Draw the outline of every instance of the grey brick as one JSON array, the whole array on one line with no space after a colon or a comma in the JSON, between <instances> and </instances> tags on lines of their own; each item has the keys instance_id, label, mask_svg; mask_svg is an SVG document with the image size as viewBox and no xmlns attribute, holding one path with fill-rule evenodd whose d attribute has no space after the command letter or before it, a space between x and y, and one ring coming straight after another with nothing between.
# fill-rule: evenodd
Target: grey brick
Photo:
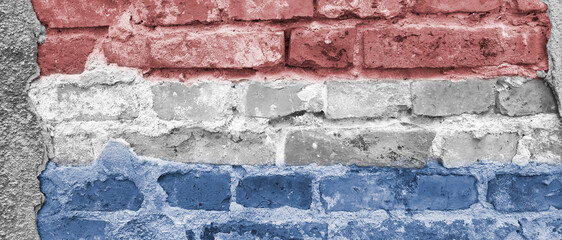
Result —
<instances>
[{"instance_id":1,"label":"grey brick","mask_svg":"<svg viewBox=\"0 0 562 240\"><path fill-rule=\"evenodd\" d=\"M528 143L528 149L531 155L531 161L544 162L554 164L562 164L562 130L555 130L535 129L531 135L532 139Z\"/></svg>"},{"instance_id":2,"label":"grey brick","mask_svg":"<svg viewBox=\"0 0 562 240\"><path fill-rule=\"evenodd\" d=\"M555 100L553 95L549 87L545 85L545 82L540 80L529 80L518 87L514 87L499 92L497 105L501 113L510 116L522 116L543 113L556 113L557 111Z\"/></svg>"},{"instance_id":3,"label":"grey brick","mask_svg":"<svg viewBox=\"0 0 562 240\"><path fill-rule=\"evenodd\" d=\"M467 132L456 132L448 136L444 136L441 147L441 159L445 167L461 167L470 165L481 160L505 162L510 162L517 152L517 147L519 136L517 133L489 133L477 138L473 133Z\"/></svg>"},{"instance_id":4,"label":"grey brick","mask_svg":"<svg viewBox=\"0 0 562 240\"><path fill-rule=\"evenodd\" d=\"M457 115L465 113L480 113L488 111L495 101L495 93L494 89L495 81L489 80L468 80L466 81L416 81L412 83L412 93L413 113L417 115L434 116L446 116Z\"/></svg>"},{"instance_id":5,"label":"grey brick","mask_svg":"<svg viewBox=\"0 0 562 240\"><path fill-rule=\"evenodd\" d=\"M328 118L336 119L370 117L396 117L400 111L404 111L411 108L410 82L396 81L378 81L374 82L327 82L327 110L326 114Z\"/></svg>"},{"instance_id":6,"label":"grey brick","mask_svg":"<svg viewBox=\"0 0 562 240\"><path fill-rule=\"evenodd\" d=\"M412 167L417 168L425 166L435 134L433 132L419 129L413 130L375 130L371 131L367 130L337 130L314 129L290 132L287 137L285 148L285 160L288 165L305 165L313 163L320 165L331 165L338 164L349 165L354 164L362 166L383 166Z\"/></svg>"},{"instance_id":7,"label":"grey brick","mask_svg":"<svg viewBox=\"0 0 562 240\"><path fill-rule=\"evenodd\" d=\"M245 132L237 135L219 132L213 132L199 128L174 128L170 132L154 137L130 132L122 134L121 138L129 142L134 151L138 154L141 155L183 162L217 164L229 164L233 165L252 164L273 164L275 161L275 151L274 147L267 139L266 134L261 134Z\"/></svg>"},{"instance_id":8,"label":"grey brick","mask_svg":"<svg viewBox=\"0 0 562 240\"><path fill-rule=\"evenodd\" d=\"M159 118L167 120L181 120L210 121L216 119L220 119L229 113L234 104L230 95L231 83L201 83L188 86L181 83L172 83L168 82L152 86L153 100L154 101L153 108Z\"/></svg>"},{"instance_id":9,"label":"grey brick","mask_svg":"<svg viewBox=\"0 0 562 240\"><path fill-rule=\"evenodd\" d=\"M85 165L91 163L95 158L95 154L93 150L93 140L96 136L92 133L81 132L69 135L55 135L53 139L53 143L55 150L55 158L53 161L59 164L64 165Z\"/></svg>"},{"instance_id":10,"label":"grey brick","mask_svg":"<svg viewBox=\"0 0 562 240\"><path fill-rule=\"evenodd\" d=\"M249 116L271 118L275 118L285 116L300 111L309 111L314 112L321 111L324 103L321 96L322 84L314 84L292 83L281 84L277 83L280 87L273 84L259 83L252 83L248 85L246 94L244 111L245 115Z\"/></svg>"},{"instance_id":11,"label":"grey brick","mask_svg":"<svg viewBox=\"0 0 562 240\"><path fill-rule=\"evenodd\" d=\"M139 99L134 86L126 84L119 84L107 86L101 85L96 85L88 87L82 87L71 84L61 84L56 87L56 99L51 99L57 103L42 107L48 107L51 114L46 117L53 116L52 119L73 119L81 121L97 121L110 120L133 119L139 116Z\"/></svg>"}]
</instances>

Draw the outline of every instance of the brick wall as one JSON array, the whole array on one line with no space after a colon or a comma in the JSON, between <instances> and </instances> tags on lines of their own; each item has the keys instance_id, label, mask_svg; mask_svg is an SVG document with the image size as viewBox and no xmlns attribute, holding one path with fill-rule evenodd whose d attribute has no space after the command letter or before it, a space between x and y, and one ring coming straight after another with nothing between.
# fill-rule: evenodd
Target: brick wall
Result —
<instances>
[{"instance_id":1,"label":"brick wall","mask_svg":"<svg viewBox=\"0 0 562 240\"><path fill-rule=\"evenodd\" d=\"M39 49L39 61L43 75L58 73L81 73L90 55L104 55L108 63L142 69L145 75L181 77L184 81L200 75L219 73L234 79L265 75L270 77L289 74L311 74L315 77L372 78L437 78L456 79L470 77L493 77L503 75L515 75L536 77L536 72L548 70L548 59L545 46L549 35L550 27L545 5L538 0L521 0L465 1L459 3L455 1L427 0L412 1L384 0L341 1L329 0L316 1L280 0L216 0L211 1L179 0L95 0L77 3L67 0L46 1L36 0L34 6L40 20L48 29L48 40Z\"/></svg>"},{"instance_id":2,"label":"brick wall","mask_svg":"<svg viewBox=\"0 0 562 240\"><path fill-rule=\"evenodd\" d=\"M43 239L107 238L112 239L275 239L557 239L562 237L562 168L562 124L557 106L556 84L546 84L556 62L547 47L552 27L547 5L538 0L451 1L447 0L130 0L54 1L32 0L33 6L48 35L37 51L41 77L30 85L29 97L49 133L54 153L39 179L46 200L38 214L38 231Z\"/></svg>"},{"instance_id":3,"label":"brick wall","mask_svg":"<svg viewBox=\"0 0 562 240\"><path fill-rule=\"evenodd\" d=\"M562 233L561 203L562 171L561 166L530 165L523 167L488 164L474 165L468 168L447 169L434 163L423 169L374 168L334 166L320 167L197 165L180 164L133 155L126 144L114 141L107 145L94 165L83 167L62 167L50 162L40 178L42 190L47 198L39 214L39 233L45 239L77 239L81 238L138 239L532 239L558 239Z\"/></svg>"}]
</instances>

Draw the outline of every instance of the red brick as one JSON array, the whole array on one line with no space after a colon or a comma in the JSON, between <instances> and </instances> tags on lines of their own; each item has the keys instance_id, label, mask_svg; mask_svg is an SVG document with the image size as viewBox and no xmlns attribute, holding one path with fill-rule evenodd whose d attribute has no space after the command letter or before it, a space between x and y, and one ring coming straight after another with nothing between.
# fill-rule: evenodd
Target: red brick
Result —
<instances>
[{"instance_id":1,"label":"red brick","mask_svg":"<svg viewBox=\"0 0 562 240\"><path fill-rule=\"evenodd\" d=\"M414 12L421 13L441 13L464 12L489 12L495 9L498 9L501 5L501 0L417 0L414 6Z\"/></svg>"},{"instance_id":2,"label":"red brick","mask_svg":"<svg viewBox=\"0 0 562 240\"><path fill-rule=\"evenodd\" d=\"M170 33L160 36L151 38L150 49L154 66L162 68L230 68L235 69L268 67L282 63L284 58L284 36L283 32L223 32L214 33Z\"/></svg>"},{"instance_id":3,"label":"red brick","mask_svg":"<svg viewBox=\"0 0 562 240\"><path fill-rule=\"evenodd\" d=\"M371 17L382 17L391 18L403 14L405 10L410 4L411 1L407 0L365 0L361 1L353 0L318 0L318 12L323 15L329 18L337 18L349 13L354 14L362 18Z\"/></svg>"},{"instance_id":4,"label":"red brick","mask_svg":"<svg viewBox=\"0 0 562 240\"><path fill-rule=\"evenodd\" d=\"M95 29L88 29L90 30L70 31L49 30L47 33L47 38L45 42L38 47L38 61L41 71L41 75L47 75L55 73L75 74L83 72L87 58L94 48L97 40L105 34L105 30Z\"/></svg>"},{"instance_id":5,"label":"red brick","mask_svg":"<svg viewBox=\"0 0 562 240\"><path fill-rule=\"evenodd\" d=\"M519 11L524 13L535 12L546 12L547 8L547 5L540 0L517 0L517 6Z\"/></svg>"},{"instance_id":6,"label":"red brick","mask_svg":"<svg viewBox=\"0 0 562 240\"><path fill-rule=\"evenodd\" d=\"M141 68L145 68L150 67L150 52L148 44L148 38L145 36L130 36L124 40L118 39L112 39L104 42L103 47L104 54L106 57L109 63L115 63L120 66L132 67Z\"/></svg>"},{"instance_id":7,"label":"red brick","mask_svg":"<svg viewBox=\"0 0 562 240\"><path fill-rule=\"evenodd\" d=\"M312 17L314 9L313 0L230 0L230 4L228 10L228 15L234 19L243 20L255 20L286 19L290 19L296 17Z\"/></svg>"},{"instance_id":8,"label":"red brick","mask_svg":"<svg viewBox=\"0 0 562 240\"><path fill-rule=\"evenodd\" d=\"M116 18L128 4L130 0L84 0L80 1L72 0L32 0L33 6L37 14L40 21L44 24L52 28L65 28L106 26L111 25Z\"/></svg>"},{"instance_id":9,"label":"red brick","mask_svg":"<svg viewBox=\"0 0 562 240\"><path fill-rule=\"evenodd\" d=\"M353 65L353 54L354 44L356 36L356 32L354 28L330 28L322 29L300 28L292 31L291 34L288 64L293 66L304 67L343 68Z\"/></svg>"},{"instance_id":10,"label":"red brick","mask_svg":"<svg viewBox=\"0 0 562 240\"><path fill-rule=\"evenodd\" d=\"M134 0L134 7L133 20L137 22L142 22L146 25L152 26L165 25L179 25L186 24L197 21L202 22L212 22L220 19L220 11L225 5L224 0Z\"/></svg>"},{"instance_id":11,"label":"red brick","mask_svg":"<svg viewBox=\"0 0 562 240\"><path fill-rule=\"evenodd\" d=\"M386 27L365 32L364 37L364 63L367 68L437 68L460 67L495 66L503 63L516 64L535 64L542 66L547 63L546 46L546 39L544 29L540 28L520 27L515 28L507 26L492 28L481 27L477 28L471 28L459 26L438 26L432 27L424 26Z\"/></svg>"}]
</instances>

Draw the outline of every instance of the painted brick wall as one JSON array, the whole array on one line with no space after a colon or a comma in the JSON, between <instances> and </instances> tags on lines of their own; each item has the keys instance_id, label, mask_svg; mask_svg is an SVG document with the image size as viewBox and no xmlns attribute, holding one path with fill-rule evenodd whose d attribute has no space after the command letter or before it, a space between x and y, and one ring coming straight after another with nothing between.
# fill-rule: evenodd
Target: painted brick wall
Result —
<instances>
[{"instance_id":1,"label":"painted brick wall","mask_svg":"<svg viewBox=\"0 0 562 240\"><path fill-rule=\"evenodd\" d=\"M40 177L42 190L48 198L39 213L38 228L43 239L263 239L559 239L562 234L562 167L531 164L523 167L481 164L467 168L447 169L434 163L423 169L409 169L337 166L319 167L195 165L182 164L136 156L123 142L110 142L93 165L85 167L62 167L50 162Z\"/></svg>"},{"instance_id":2,"label":"painted brick wall","mask_svg":"<svg viewBox=\"0 0 562 240\"><path fill-rule=\"evenodd\" d=\"M551 30L552 12L539 0L399 0L89 0L31 0L38 17L46 28L47 38L37 51L41 77L30 85L29 98L50 135L53 155L39 178L45 201L37 215L38 233L44 239L520 239L562 239L562 123L557 105L556 83L547 82L554 66Z\"/></svg>"},{"instance_id":3,"label":"painted brick wall","mask_svg":"<svg viewBox=\"0 0 562 240\"><path fill-rule=\"evenodd\" d=\"M548 59L545 46L549 35L550 25L545 4L537 0L448 1L436 0L378 0L347 1L323 0L319 1L277 0L96 0L80 2L65 0L33 0L34 7L41 22L48 27L48 39L39 49L39 61L43 75L58 73L81 73L90 55L104 55L109 63L142 69L145 75L170 75L189 79L202 74L212 74L217 71L223 74L248 77L257 75L312 74L318 77L336 76L350 78L364 77L375 78L440 78L493 77L503 75L515 75L536 77L536 72L548 70Z\"/></svg>"}]
</instances>

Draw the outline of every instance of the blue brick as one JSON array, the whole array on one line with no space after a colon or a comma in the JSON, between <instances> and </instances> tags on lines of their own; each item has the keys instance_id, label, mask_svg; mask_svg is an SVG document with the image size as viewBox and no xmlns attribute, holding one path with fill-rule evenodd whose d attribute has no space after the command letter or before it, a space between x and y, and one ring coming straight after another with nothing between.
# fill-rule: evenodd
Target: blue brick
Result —
<instances>
[{"instance_id":1,"label":"blue brick","mask_svg":"<svg viewBox=\"0 0 562 240\"><path fill-rule=\"evenodd\" d=\"M189 240L195 240L195 233L191 230L187 230L186 233L186 239Z\"/></svg>"},{"instance_id":2,"label":"blue brick","mask_svg":"<svg viewBox=\"0 0 562 240\"><path fill-rule=\"evenodd\" d=\"M530 220L528 219L523 219L519 221L523 228L523 232L526 239L562 239L562 216L558 216L555 218L549 218L547 217Z\"/></svg>"},{"instance_id":3,"label":"blue brick","mask_svg":"<svg viewBox=\"0 0 562 240\"><path fill-rule=\"evenodd\" d=\"M464 239L468 240L477 239L504 239L508 236L520 235L521 230L519 226L503 223L497 224L495 220L491 219L479 220L472 221L456 220L448 222L443 220L439 221L424 222L418 220L388 219L379 224L351 222L345 227L336 229L330 237L338 239L414 239L427 240L425 239L437 240Z\"/></svg>"},{"instance_id":4,"label":"blue brick","mask_svg":"<svg viewBox=\"0 0 562 240\"><path fill-rule=\"evenodd\" d=\"M136 211L141 207L144 197L137 187L134 182L126 179L119 179L115 176L110 176L105 180L98 180L91 182L89 182L84 185L74 189L71 194L72 197L70 202L65 203L70 210L87 211L115 211L128 209Z\"/></svg>"},{"instance_id":5,"label":"blue brick","mask_svg":"<svg viewBox=\"0 0 562 240\"><path fill-rule=\"evenodd\" d=\"M404 186L401 178L398 172L393 170L382 170L372 174L365 176L356 174L352 174L342 177L335 177L323 179L320 183L321 200L326 211L358 211L364 209L384 209L388 210L404 208L402 193Z\"/></svg>"},{"instance_id":6,"label":"blue brick","mask_svg":"<svg viewBox=\"0 0 562 240\"><path fill-rule=\"evenodd\" d=\"M323 179L320 184L321 201L327 211L358 211L363 209L372 210L380 209L389 210L401 209L414 210L443 210L464 209L477 202L476 178L471 176L451 175L421 175L419 170L399 170L387 168L375 169L369 174L351 173L342 177L334 177Z\"/></svg>"},{"instance_id":7,"label":"blue brick","mask_svg":"<svg viewBox=\"0 0 562 240\"><path fill-rule=\"evenodd\" d=\"M201 236L201 240L208 240L221 239L226 240L230 239L234 240L245 239L280 239L284 240L295 239L327 239L327 224L313 223L285 224L281 225L277 225L261 223L255 223L243 220L236 222L234 221L223 224L217 224L213 223L205 227Z\"/></svg>"},{"instance_id":8,"label":"blue brick","mask_svg":"<svg viewBox=\"0 0 562 240\"><path fill-rule=\"evenodd\" d=\"M231 196L230 189L230 183L231 179L230 174L198 172L192 172L184 173L176 172L162 175L157 181L168 195L167 200L170 206L179 207L186 209L213 210L229 210Z\"/></svg>"},{"instance_id":9,"label":"blue brick","mask_svg":"<svg viewBox=\"0 0 562 240\"><path fill-rule=\"evenodd\" d=\"M450 175L443 176L439 175L418 175L416 178L416 182L413 193L407 195L406 205L407 209L414 210L447 210L464 209L468 208L473 204L477 202L477 198L476 179L472 176Z\"/></svg>"},{"instance_id":10,"label":"blue brick","mask_svg":"<svg viewBox=\"0 0 562 240\"><path fill-rule=\"evenodd\" d=\"M53 181L49 179L42 175L40 175L39 178L40 184L40 188L41 192L45 195L45 201L43 205L38 213L38 215L42 216L46 216L55 214L59 212L62 207L58 198L57 188Z\"/></svg>"},{"instance_id":11,"label":"blue brick","mask_svg":"<svg viewBox=\"0 0 562 240\"><path fill-rule=\"evenodd\" d=\"M506 212L539 211L543 211L548 210L550 206L560 209L562 208L562 174L547 175L525 176L514 174L498 174L495 178L489 181L488 186L487 201L493 204L496 210Z\"/></svg>"},{"instance_id":12,"label":"blue brick","mask_svg":"<svg viewBox=\"0 0 562 240\"><path fill-rule=\"evenodd\" d=\"M117 230L114 234L111 239L121 239L125 240L132 239L162 240L169 239L186 239L186 233L183 227L175 224L173 222L169 217L161 214L155 214L151 215L143 216L128 222Z\"/></svg>"},{"instance_id":13,"label":"blue brick","mask_svg":"<svg viewBox=\"0 0 562 240\"><path fill-rule=\"evenodd\" d=\"M58 219L46 218L38 218L38 231L41 239L46 240L58 240L91 239L101 240L106 239L105 231L106 223L107 222L82 219L72 217L74 218L62 218Z\"/></svg>"},{"instance_id":14,"label":"blue brick","mask_svg":"<svg viewBox=\"0 0 562 240\"><path fill-rule=\"evenodd\" d=\"M308 176L300 175L283 176L279 175L273 176L253 176L242 179L236 189L237 198L236 199L237 203L247 207L266 208L276 208L284 206L288 206L301 209L309 209L312 201L312 197L311 186L312 178Z\"/></svg>"}]
</instances>

